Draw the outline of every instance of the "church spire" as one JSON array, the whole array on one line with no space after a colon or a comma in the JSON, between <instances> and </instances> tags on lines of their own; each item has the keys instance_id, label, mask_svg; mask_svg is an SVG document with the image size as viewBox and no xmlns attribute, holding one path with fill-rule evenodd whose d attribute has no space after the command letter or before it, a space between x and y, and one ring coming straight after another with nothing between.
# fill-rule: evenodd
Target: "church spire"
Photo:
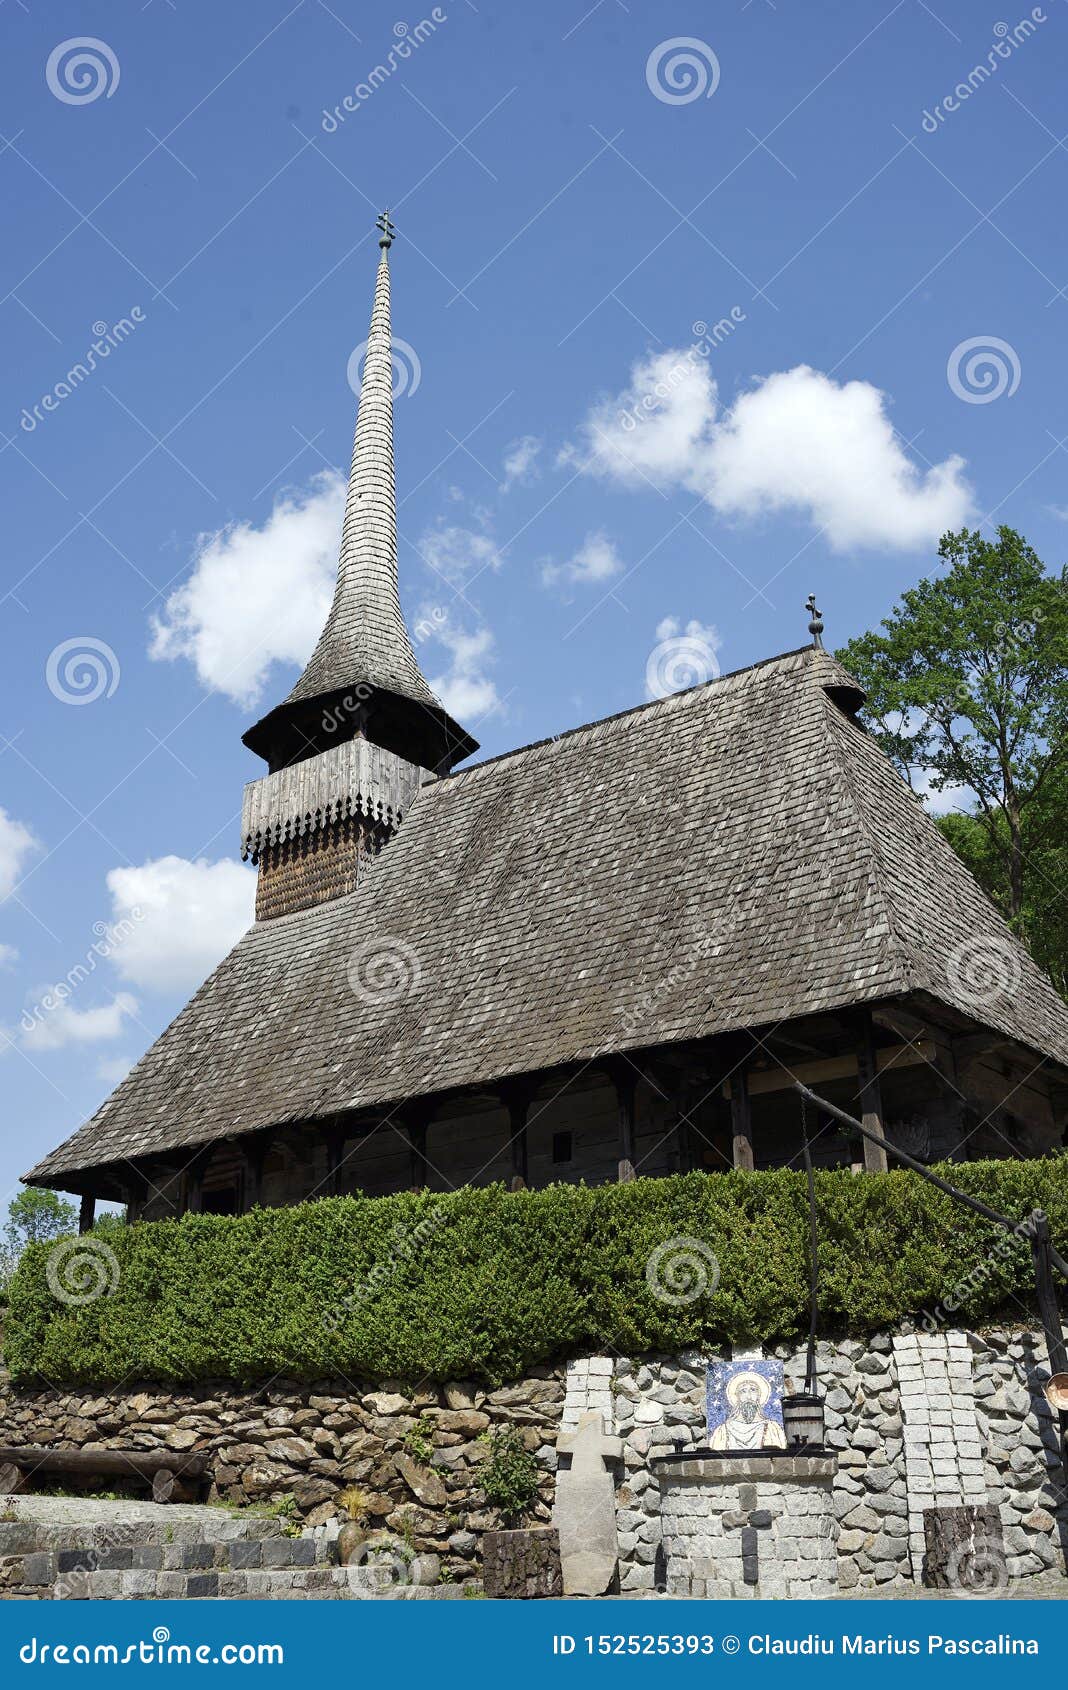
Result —
<instances>
[{"instance_id":1,"label":"church spire","mask_svg":"<svg viewBox=\"0 0 1068 1690\"><path fill-rule=\"evenodd\" d=\"M327 622L305 670L285 701L245 733L244 744L267 760L272 770L303 760L352 737L362 737L423 768L443 773L478 747L475 741L449 716L422 674L401 610L398 582L397 527L393 448L393 375L389 251L396 233L387 211L378 218L380 256L358 408L335 592Z\"/></svg>"}]
</instances>

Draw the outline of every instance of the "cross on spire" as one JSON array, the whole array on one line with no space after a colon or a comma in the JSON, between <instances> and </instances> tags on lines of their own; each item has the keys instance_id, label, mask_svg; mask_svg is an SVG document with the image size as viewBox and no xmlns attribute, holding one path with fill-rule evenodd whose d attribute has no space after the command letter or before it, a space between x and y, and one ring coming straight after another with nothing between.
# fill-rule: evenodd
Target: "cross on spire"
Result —
<instances>
[{"instance_id":1,"label":"cross on spire","mask_svg":"<svg viewBox=\"0 0 1068 1690\"><path fill-rule=\"evenodd\" d=\"M822 636L824 625L821 612L817 609L815 595L811 592L806 601L805 609L809 612L811 618L808 625L809 631L812 636L812 643L817 649L822 649L823 645Z\"/></svg>"},{"instance_id":2,"label":"cross on spire","mask_svg":"<svg viewBox=\"0 0 1068 1690\"><path fill-rule=\"evenodd\" d=\"M391 246L396 232L387 208L377 217L376 226L380 233L379 244L381 248L388 250Z\"/></svg>"}]
</instances>

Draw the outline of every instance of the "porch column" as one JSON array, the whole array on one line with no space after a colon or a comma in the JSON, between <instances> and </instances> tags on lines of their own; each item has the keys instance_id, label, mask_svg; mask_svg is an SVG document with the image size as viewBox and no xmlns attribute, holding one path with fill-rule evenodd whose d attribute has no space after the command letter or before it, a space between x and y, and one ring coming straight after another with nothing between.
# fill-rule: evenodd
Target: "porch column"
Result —
<instances>
[{"instance_id":1,"label":"porch column","mask_svg":"<svg viewBox=\"0 0 1068 1690\"><path fill-rule=\"evenodd\" d=\"M752 1041L743 1034L729 1040L727 1047L730 1072L732 1151L733 1166L738 1169L752 1170L755 1166L752 1131L751 1102L749 1091L749 1071L752 1060Z\"/></svg>"},{"instance_id":2,"label":"porch column","mask_svg":"<svg viewBox=\"0 0 1068 1690\"><path fill-rule=\"evenodd\" d=\"M429 1173L427 1161L427 1147L428 1127L433 1111L431 1107L416 1105L405 1111L402 1121L410 1146L410 1186L417 1190L425 1189L429 1183Z\"/></svg>"},{"instance_id":3,"label":"porch column","mask_svg":"<svg viewBox=\"0 0 1068 1690\"><path fill-rule=\"evenodd\" d=\"M204 1174L213 1149L209 1146L194 1154L185 1168L183 1181L184 1187L182 1213L199 1213L203 1211L203 1182Z\"/></svg>"},{"instance_id":4,"label":"porch column","mask_svg":"<svg viewBox=\"0 0 1068 1690\"><path fill-rule=\"evenodd\" d=\"M498 1095L501 1103L508 1113L508 1129L512 1166L511 1190L515 1191L525 1189L529 1183L528 1162L528 1139L527 1124L530 1105L536 1088L533 1082L513 1081L499 1087Z\"/></svg>"},{"instance_id":5,"label":"porch column","mask_svg":"<svg viewBox=\"0 0 1068 1690\"><path fill-rule=\"evenodd\" d=\"M144 1175L140 1170L128 1165L122 1176L122 1189L127 1212L126 1218L129 1225L139 1220L146 1204L148 1193L148 1183Z\"/></svg>"},{"instance_id":6,"label":"porch column","mask_svg":"<svg viewBox=\"0 0 1068 1690\"><path fill-rule=\"evenodd\" d=\"M856 1016L858 1085L861 1122L869 1131L884 1134L884 1121L871 1010L863 1007ZM863 1142L863 1172L887 1172L887 1151L864 1137Z\"/></svg>"},{"instance_id":7,"label":"porch column","mask_svg":"<svg viewBox=\"0 0 1068 1690\"><path fill-rule=\"evenodd\" d=\"M91 1230L95 1221L95 1215L96 1201L95 1197L88 1195L83 1195L80 1202L79 1217L79 1234L85 1234Z\"/></svg>"},{"instance_id":8,"label":"porch column","mask_svg":"<svg viewBox=\"0 0 1068 1690\"><path fill-rule=\"evenodd\" d=\"M616 1093L618 1116L619 1140L619 1158L617 1176L619 1183L626 1183L636 1178L635 1161L635 1129L637 1074L633 1065L624 1058L615 1058L606 1066Z\"/></svg>"},{"instance_id":9,"label":"porch column","mask_svg":"<svg viewBox=\"0 0 1068 1690\"><path fill-rule=\"evenodd\" d=\"M242 1168L242 1213L262 1205L263 1171L267 1148L263 1135L258 1135L250 1141L241 1144Z\"/></svg>"},{"instance_id":10,"label":"porch column","mask_svg":"<svg viewBox=\"0 0 1068 1690\"><path fill-rule=\"evenodd\" d=\"M324 1130L324 1138L326 1150L326 1183L327 1195L336 1197L339 1193L340 1179L340 1171L344 1157L345 1134L344 1129L337 1125L331 1125Z\"/></svg>"}]
</instances>

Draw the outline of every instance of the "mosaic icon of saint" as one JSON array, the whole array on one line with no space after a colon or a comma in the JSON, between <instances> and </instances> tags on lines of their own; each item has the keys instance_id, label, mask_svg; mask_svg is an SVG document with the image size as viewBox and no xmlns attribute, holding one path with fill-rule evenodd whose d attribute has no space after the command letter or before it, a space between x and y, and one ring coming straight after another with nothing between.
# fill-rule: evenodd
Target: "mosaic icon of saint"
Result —
<instances>
[{"instance_id":1,"label":"mosaic icon of saint","mask_svg":"<svg viewBox=\"0 0 1068 1690\"><path fill-rule=\"evenodd\" d=\"M786 1448L786 1440L782 1426L765 1415L763 1411L771 1395L772 1387L766 1379L756 1372L747 1370L735 1374L727 1383L725 1393L731 1412L710 1436L710 1447L717 1450L755 1450L773 1447Z\"/></svg>"}]
</instances>

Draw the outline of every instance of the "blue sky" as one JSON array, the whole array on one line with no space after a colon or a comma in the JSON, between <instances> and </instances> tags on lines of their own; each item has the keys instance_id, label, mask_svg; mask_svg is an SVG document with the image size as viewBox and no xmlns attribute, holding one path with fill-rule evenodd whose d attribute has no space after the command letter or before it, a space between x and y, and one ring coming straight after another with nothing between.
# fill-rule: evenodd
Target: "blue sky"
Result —
<instances>
[{"instance_id":1,"label":"blue sky","mask_svg":"<svg viewBox=\"0 0 1068 1690\"><path fill-rule=\"evenodd\" d=\"M436 10L317 0L225 8L195 0L44 8L7 0L1 155L9 228L0 262L6 374L0 471L5 516L0 807L0 1027L4 1028L0 1198L29 1164L80 1124L172 1015L248 917L251 873L236 863L241 784L261 772L239 734L287 689L314 634L337 545L337 469L347 463L355 406L348 361L368 330L379 206L394 207L393 324L400 346L396 422L403 597L411 619L431 616L420 659L489 754L640 702L659 686L746 664L805 640L804 597L815 589L834 645L873 624L931 563L947 522L1010 521L1057 567L1066 543L1067 154L1060 137L1068 17L1063 0L998 13L961 0L736 1L721 6L552 0L535 7L452 0ZM108 354L66 392L64 377L112 329ZM74 978L59 1008L41 1009L47 987Z\"/></svg>"}]
</instances>

